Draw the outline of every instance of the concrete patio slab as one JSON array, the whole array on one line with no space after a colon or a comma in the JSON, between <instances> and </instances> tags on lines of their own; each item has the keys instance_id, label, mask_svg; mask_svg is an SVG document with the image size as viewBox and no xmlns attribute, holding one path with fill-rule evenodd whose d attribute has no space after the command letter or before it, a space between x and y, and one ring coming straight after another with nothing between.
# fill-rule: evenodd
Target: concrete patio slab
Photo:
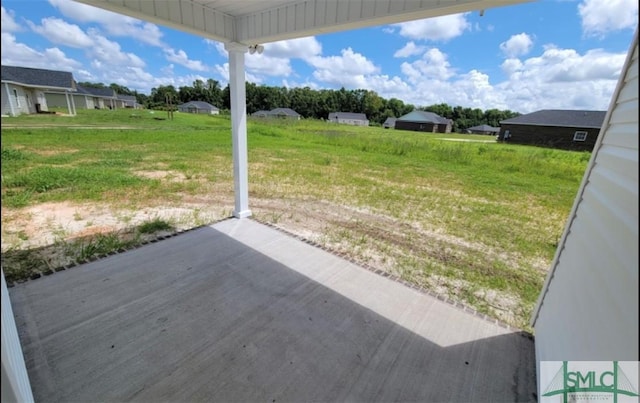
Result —
<instances>
[{"instance_id":1,"label":"concrete patio slab","mask_svg":"<svg viewBox=\"0 0 640 403\"><path fill-rule=\"evenodd\" d=\"M249 219L232 219L15 286L9 290L34 395L38 402L357 402L512 402L536 400L534 343L528 335L486 320L429 295L365 269L275 229Z\"/></svg>"}]
</instances>

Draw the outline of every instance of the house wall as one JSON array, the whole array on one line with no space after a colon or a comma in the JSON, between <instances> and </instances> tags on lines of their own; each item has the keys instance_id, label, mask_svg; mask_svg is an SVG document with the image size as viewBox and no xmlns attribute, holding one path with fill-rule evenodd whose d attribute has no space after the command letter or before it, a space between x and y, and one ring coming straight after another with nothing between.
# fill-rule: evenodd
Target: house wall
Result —
<instances>
[{"instance_id":1,"label":"house wall","mask_svg":"<svg viewBox=\"0 0 640 403\"><path fill-rule=\"evenodd\" d=\"M337 123L341 124L345 124L359 126L368 126L370 121L366 120L354 119L347 119L339 118L341 119L337 119ZM335 119L334 122L336 122Z\"/></svg>"},{"instance_id":2,"label":"house wall","mask_svg":"<svg viewBox=\"0 0 640 403\"><path fill-rule=\"evenodd\" d=\"M586 151L592 151L596 142L597 137L600 130L595 128L562 127L502 124L498 138L499 141L503 141L506 130L509 130L511 136L507 141L518 144L533 145L563 149L569 150ZM574 141L573 139L576 131L586 131L588 134L585 141Z\"/></svg>"},{"instance_id":3,"label":"house wall","mask_svg":"<svg viewBox=\"0 0 640 403\"><path fill-rule=\"evenodd\" d=\"M639 121L638 116L638 32L635 38L597 142L550 270L531 322L535 329L535 345L539 371L541 361L581 360L586 361L638 361L638 313L638 188Z\"/></svg>"},{"instance_id":4,"label":"house wall","mask_svg":"<svg viewBox=\"0 0 640 403\"><path fill-rule=\"evenodd\" d=\"M498 132L491 131L477 130L469 130L470 133L475 134L493 135L497 135L500 133Z\"/></svg>"},{"instance_id":5,"label":"house wall","mask_svg":"<svg viewBox=\"0 0 640 403\"><path fill-rule=\"evenodd\" d=\"M206 109L199 109L194 107L190 107L182 108L179 107L178 110L181 112L185 113L202 114L213 114L213 111Z\"/></svg>"},{"instance_id":6,"label":"house wall","mask_svg":"<svg viewBox=\"0 0 640 403\"><path fill-rule=\"evenodd\" d=\"M13 115L27 114L35 112L34 100L36 99L34 94L29 90L17 85L3 83L1 94L2 99L1 103L2 107L2 115L11 115L11 103L13 106ZM17 100L15 95L14 90L17 94Z\"/></svg>"},{"instance_id":7,"label":"house wall","mask_svg":"<svg viewBox=\"0 0 640 403\"><path fill-rule=\"evenodd\" d=\"M396 121L395 128L397 130L404 130L425 132L434 133L438 132L438 125L433 123L419 122L400 121Z\"/></svg>"}]
</instances>

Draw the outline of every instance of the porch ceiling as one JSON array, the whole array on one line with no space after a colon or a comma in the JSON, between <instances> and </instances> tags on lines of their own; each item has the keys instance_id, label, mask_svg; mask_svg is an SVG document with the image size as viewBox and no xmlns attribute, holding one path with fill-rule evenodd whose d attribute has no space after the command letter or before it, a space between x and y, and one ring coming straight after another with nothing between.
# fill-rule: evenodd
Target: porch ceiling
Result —
<instances>
[{"instance_id":1,"label":"porch ceiling","mask_svg":"<svg viewBox=\"0 0 640 403\"><path fill-rule=\"evenodd\" d=\"M251 45L371 26L388 24L465 12L484 10L496 7L526 2L531 0L307 0L247 0L241 1L231 0L74 0L79 2L198 35L225 43L234 42Z\"/></svg>"}]
</instances>

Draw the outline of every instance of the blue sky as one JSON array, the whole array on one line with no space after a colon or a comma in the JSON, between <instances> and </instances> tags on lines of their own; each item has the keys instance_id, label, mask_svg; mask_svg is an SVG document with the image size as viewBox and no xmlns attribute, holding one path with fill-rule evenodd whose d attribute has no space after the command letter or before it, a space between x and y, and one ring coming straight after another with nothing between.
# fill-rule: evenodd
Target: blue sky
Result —
<instances>
[{"instance_id":1,"label":"blue sky","mask_svg":"<svg viewBox=\"0 0 640 403\"><path fill-rule=\"evenodd\" d=\"M541 109L607 109L638 22L638 4L636 0L545 0L486 10L482 16L475 12L264 44L264 54L246 55L247 79L259 84L293 87L369 89L386 98L394 97L418 106L446 103L450 105L486 109L497 108L526 113ZM122 16L68 0L2 0L2 64L70 71L78 81L115 83L146 94L160 85L191 86L196 79L216 79L225 87L228 79L227 57L222 44L161 26Z\"/></svg>"}]
</instances>

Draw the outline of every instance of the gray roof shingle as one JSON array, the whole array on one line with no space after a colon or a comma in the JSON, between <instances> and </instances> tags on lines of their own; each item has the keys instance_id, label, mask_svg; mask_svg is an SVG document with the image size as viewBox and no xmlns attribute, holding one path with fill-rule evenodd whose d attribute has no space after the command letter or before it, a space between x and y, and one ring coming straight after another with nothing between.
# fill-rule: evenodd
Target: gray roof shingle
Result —
<instances>
[{"instance_id":1,"label":"gray roof shingle","mask_svg":"<svg viewBox=\"0 0 640 403\"><path fill-rule=\"evenodd\" d=\"M402 121L424 123L449 124L450 122L449 120L436 114L432 112L417 110L415 110L397 119L397 121Z\"/></svg>"},{"instance_id":2,"label":"gray roof shingle","mask_svg":"<svg viewBox=\"0 0 640 403\"><path fill-rule=\"evenodd\" d=\"M73 76L70 72L13 66L9 66L1 65L1 80L33 87L43 87L64 89L75 90Z\"/></svg>"},{"instance_id":3,"label":"gray roof shingle","mask_svg":"<svg viewBox=\"0 0 640 403\"><path fill-rule=\"evenodd\" d=\"M535 112L500 121L500 124L514 124L525 125L548 126L570 127L601 128L607 111L579 110L541 110Z\"/></svg>"},{"instance_id":4,"label":"gray roof shingle","mask_svg":"<svg viewBox=\"0 0 640 403\"><path fill-rule=\"evenodd\" d=\"M100 97L107 97L111 98L116 97L116 91L110 88L103 88L87 87L76 84L77 91L82 94Z\"/></svg>"},{"instance_id":5,"label":"gray roof shingle","mask_svg":"<svg viewBox=\"0 0 640 403\"><path fill-rule=\"evenodd\" d=\"M185 103L178 106L180 108L194 108L200 110L218 110L218 108L206 102L202 101L190 101Z\"/></svg>"},{"instance_id":6,"label":"gray roof shingle","mask_svg":"<svg viewBox=\"0 0 640 403\"><path fill-rule=\"evenodd\" d=\"M481 125L470 127L466 130L484 131L491 132L499 132L500 130L500 128L494 127L486 124L482 124L484 125Z\"/></svg>"},{"instance_id":7,"label":"gray roof shingle","mask_svg":"<svg viewBox=\"0 0 640 403\"><path fill-rule=\"evenodd\" d=\"M283 115L295 117L299 117L301 115L298 113L290 108L275 108L270 111L270 114L275 115Z\"/></svg>"}]
</instances>

